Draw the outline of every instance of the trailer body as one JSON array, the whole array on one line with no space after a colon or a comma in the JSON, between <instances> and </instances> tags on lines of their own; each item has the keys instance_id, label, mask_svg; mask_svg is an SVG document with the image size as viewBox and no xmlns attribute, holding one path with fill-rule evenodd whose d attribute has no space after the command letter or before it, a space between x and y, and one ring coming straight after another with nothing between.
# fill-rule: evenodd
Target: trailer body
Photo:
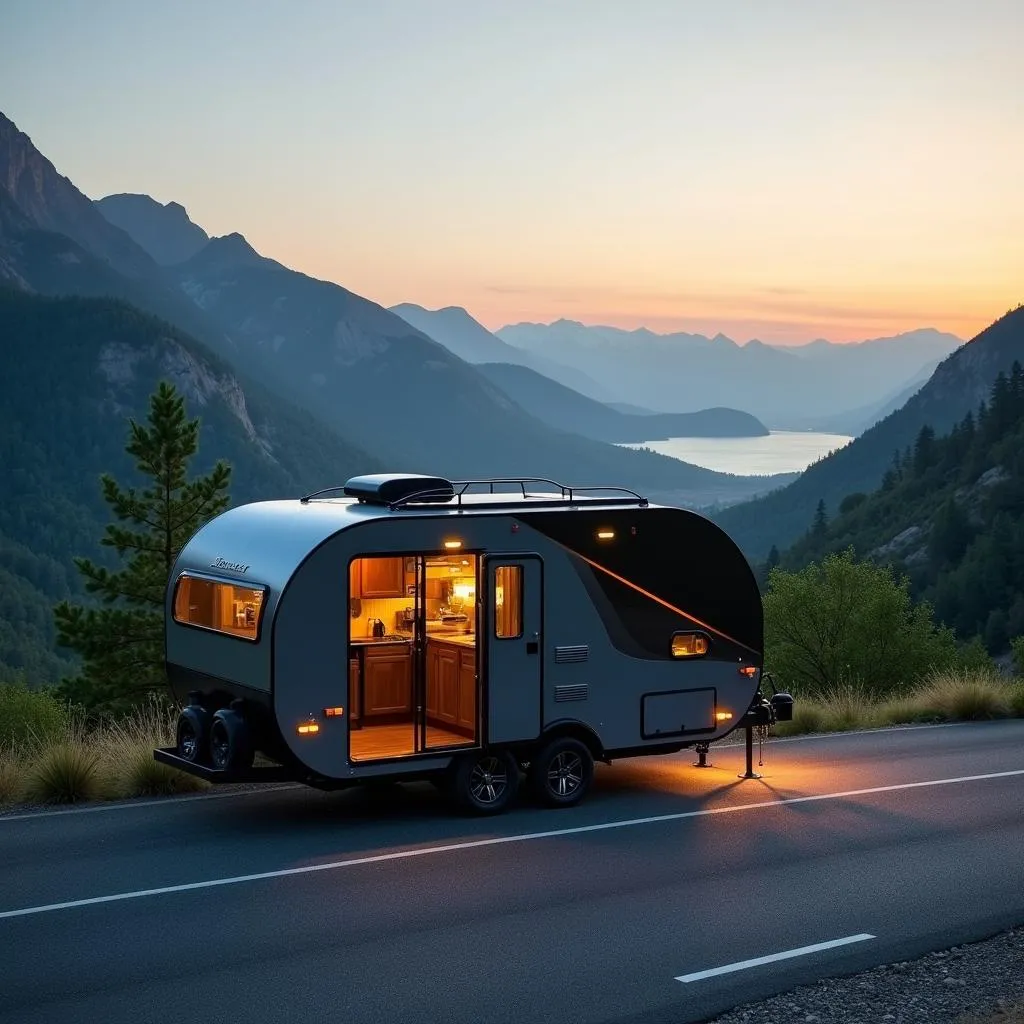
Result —
<instances>
[{"instance_id":1,"label":"trailer body","mask_svg":"<svg viewBox=\"0 0 1024 1024\"><path fill-rule=\"evenodd\" d=\"M183 548L171 573L166 600L166 662L169 681L183 708L176 748L155 752L159 758L219 782L261 777L292 778L328 789L380 778L430 777L450 788L474 811L502 810L516 793L522 771L539 797L558 806L577 802L589 785L594 761L706 747L748 721L756 705L787 717L792 700L768 702L760 696L764 626L758 586L746 559L724 531L694 511L652 504L639 495L616 488L570 488L548 481L453 481L409 473L352 478L341 490L298 499L258 502L229 509L202 527ZM257 754L271 767L254 767Z\"/></svg>"}]
</instances>

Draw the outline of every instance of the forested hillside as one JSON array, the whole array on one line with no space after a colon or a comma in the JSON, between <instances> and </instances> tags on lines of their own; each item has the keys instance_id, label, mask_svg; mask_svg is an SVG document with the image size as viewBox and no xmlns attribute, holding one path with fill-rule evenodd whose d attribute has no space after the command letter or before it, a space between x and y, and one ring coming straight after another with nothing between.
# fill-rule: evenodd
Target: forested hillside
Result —
<instances>
[{"instance_id":1,"label":"forested hillside","mask_svg":"<svg viewBox=\"0 0 1024 1024\"><path fill-rule=\"evenodd\" d=\"M1024 369L1015 361L1009 374L1000 373L991 388L990 397L960 421L947 436L939 439L931 426L921 428L913 445L895 454L878 491L847 495L831 522L822 506L809 532L781 557L782 568L797 569L830 553L852 546L856 556L890 564L909 577L913 596L932 602L937 617L965 639L979 634L993 655L1005 651L1010 638L1024 634Z\"/></svg>"},{"instance_id":2,"label":"forested hillside","mask_svg":"<svg viewBox=\"0 0 1024 1024\"><path fill-rule=\"evenodd\" d=\"M232 465L231 502L292 495L342 481L355 472L381 469L376 460L345 443L309 415L239 378L223 363L187 335L117 300L46 298L0 288L0 364L4 385L0 398L0 461L4 499L0 504L0 680L23 674L32 683L55 682L68 665L54 650L53 603L79 590L73 555L101 556L98 543L109 514L101 496L100 475L106 471L130 485L137 476L125 449L129 417L144 418L149 396L162 378L173 382L186 397L189 415L201 417L202 431L195 471L206 472L221 457Z\"/></svg>"}]
</instances>

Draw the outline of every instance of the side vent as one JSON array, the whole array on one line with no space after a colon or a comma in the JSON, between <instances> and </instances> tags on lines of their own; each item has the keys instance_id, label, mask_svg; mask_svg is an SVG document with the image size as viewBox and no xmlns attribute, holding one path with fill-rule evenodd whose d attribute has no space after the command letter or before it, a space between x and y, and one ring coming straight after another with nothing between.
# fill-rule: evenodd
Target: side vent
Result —
<instances>
[{"instance_id":1,"label":"side vent","mask_svg":"<svg viewBox=\"0 0 1024 1024\"><path fill-rule=\"evenodd\" d=\"M574 646L556 646L554 659L556 663L575 663L588 661L589 655L589 647L586 645L576 645Z\"/></svg>"},{"instance_id":2,"label":"side vent","mask_svg":"<svg viewBox=\"0 0 1024 1024\"><path fill-rule=\"evenodd\" d=\"M554 692L554 698L556 702L584 700L588 700L588 684L568 684L556 686Z\"/></svg>"}]
</instances>

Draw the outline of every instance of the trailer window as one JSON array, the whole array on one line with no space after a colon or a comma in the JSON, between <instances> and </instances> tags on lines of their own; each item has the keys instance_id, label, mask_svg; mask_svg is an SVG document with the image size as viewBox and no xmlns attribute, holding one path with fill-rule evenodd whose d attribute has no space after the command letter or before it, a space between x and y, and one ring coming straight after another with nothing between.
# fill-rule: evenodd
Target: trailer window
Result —
<instances>
[{"instance_id":1,"label":"trailer window","mask_svg":"<svg viewBox=\"0 0 1024 1024\"><path fill-rule=\"evenodd\" d=\"M709 639L706 633L700 632L678 632L672 635L671 646L671 652L674 657L690 658L704 656L709 650Z\"/></svg>"},{"instance_id":2,"label":"trailer window","mask_svg":"<svg viewBox=\"0 0 1024 1024\"><path fill-rule=\"evenodd\" d=\"M253 641L258 639L265 590L261 588L244 587L194 576L182 575L179 579L173 607L173 617L176 622L208 629Z\"/></svg>"},{"instance_id":3,"label":"trailer window","mask_svg":"<svg viewBox=\"0 0 1024 1024\"><path fill-rule=\"evenodd\" d=\"M517 638L522 636L523 626L523 569L520 565L496 566L494 599L495 605L495 636L499 638Z\"/></svg>"}]
</instances>

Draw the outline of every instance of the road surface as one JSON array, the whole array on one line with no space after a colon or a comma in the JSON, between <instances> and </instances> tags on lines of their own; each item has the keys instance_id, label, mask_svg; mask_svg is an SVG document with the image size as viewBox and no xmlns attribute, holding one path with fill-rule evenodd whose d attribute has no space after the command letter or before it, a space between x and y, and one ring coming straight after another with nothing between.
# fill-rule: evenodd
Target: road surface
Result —
<instances>
[{"instance_id":1,"label":"road surface","mask_svg":"<svg viewBox=\"0 0 1024 1024\"><path fill-rule=\"evenodd\" d=\"M691 768L692 753L599 765L591 796L577 809L541 810L524 803L499 818L467 819L452 814L429 785L410 785L388 799L358 791L330 794L296 788L0 818L0 1021L41 1022L289 1021L536 1024L543 1022L688 1022L808 982L980 938L1024 919L1024 722L1013 721L769 741L761 780L741 780L743 746L713 750L710 770Z\"/></svg>"}]
</instances>

